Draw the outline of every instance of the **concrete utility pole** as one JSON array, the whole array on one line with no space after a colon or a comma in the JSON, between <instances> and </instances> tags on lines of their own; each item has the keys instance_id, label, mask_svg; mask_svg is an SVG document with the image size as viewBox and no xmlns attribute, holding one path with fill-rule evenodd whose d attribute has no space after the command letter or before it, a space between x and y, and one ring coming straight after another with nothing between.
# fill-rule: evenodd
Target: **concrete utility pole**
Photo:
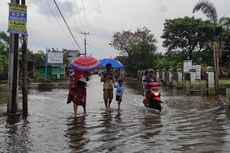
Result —
<instances>
[{"instance_id":1,"label":"concrete utility pole","mask_svg":"<svg viewBox=\"0 0 230 153\"><path fill-rule=\"evenodd\" d=\"M22 94L23 110L23 114L25 117L28 113L28 84L27 67L28 67L27 64L28 59L27 42L27 36L24 36L23 34L22 39ZM24 5L25 5L26 1L25 0L21 0L21 4Z\"/></svg>"},{"instance_id":2,"label":"concrete utility pole","mask_svg":"<svg viewBox=\"0 0 230 153\"><path fill-rule=\"evenodd\" d=\"M12 34L11 32L10 37L9 54L9 60L8 77L8 89L9 95L8 99L7 112L10 113L14 113L14 115L17 111L17 99L18 81L18 57L19 39L19 34ZM11 3L15 4L19 4L19 0L11 0Z\"/></svg>"},{"instance_id":3,"label":"concrete utility pole","mask_svg":"<svg viewBox=\"0 0 230 153\"><path fill-rule=\"evenodd\" d=\"M82 32L80 33L85 35L84 40L85 53L85 57L86 55L86 35L90 33L89 32L85 33L87 32Z\"/></svg>"}]
</instances>

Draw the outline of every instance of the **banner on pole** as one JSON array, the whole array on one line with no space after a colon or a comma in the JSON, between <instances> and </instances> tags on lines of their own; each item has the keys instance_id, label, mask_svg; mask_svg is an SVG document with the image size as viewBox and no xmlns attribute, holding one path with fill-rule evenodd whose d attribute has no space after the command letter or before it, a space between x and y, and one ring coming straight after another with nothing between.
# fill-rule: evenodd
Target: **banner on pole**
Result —
<instances>
[{"instance_id":1,"label":"banner on pole","mask_svg":"<svg viewBox=\"0 0 230 153\"><path fill-rule=\"evenodd\" d=\"M9 12L8 23L9 21L8 26L8 32L11 33L15 33L20 34L27 35L27 26L26 28L27 20L27 7L26 5L22 5L9 3Z\"/></svg>"}]
</instances>

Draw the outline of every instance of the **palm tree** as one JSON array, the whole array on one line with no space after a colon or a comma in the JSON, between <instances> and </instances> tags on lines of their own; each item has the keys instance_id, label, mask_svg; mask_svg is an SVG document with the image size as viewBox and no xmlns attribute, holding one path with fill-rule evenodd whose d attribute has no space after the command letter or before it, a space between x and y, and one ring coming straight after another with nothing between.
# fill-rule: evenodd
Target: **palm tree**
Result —
<instances>
[{"instance_id":1,"label":"palm tree","mask_svg":"<svg viewBox=\"0 0 230 153\"><path fill-rule=\"evenodd\" d=\"M226 17L223 17L218 20L217 12L215 7L212 3L207 0L200 0L195 6L193 9L193 13L197 12L198 11L202 11L206 16L215 26L215 35L213 43L214 57L215 79L215 89L217 94L217 91L219 83L218 84L219 76L219 65L220 55L222 50L223 44L222 39L222 35L224 28L229 28L230 24L230 18Z\"/></svg>"}]
</instances>

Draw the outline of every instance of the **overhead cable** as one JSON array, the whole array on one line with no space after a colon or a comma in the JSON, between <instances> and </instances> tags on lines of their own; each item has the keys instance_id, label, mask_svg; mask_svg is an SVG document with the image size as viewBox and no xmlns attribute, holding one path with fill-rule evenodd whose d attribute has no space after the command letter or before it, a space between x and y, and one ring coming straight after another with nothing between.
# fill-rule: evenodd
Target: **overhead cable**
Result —
<instances>
[{"instance_id":1,"label":"overhead cable","mask_svg":"<svg viewBox=\"0 0 230 153\"><path fill-rule=\"evenodd\" d=\"M70 33L73 39L81 51L82 51L81 47L80 47L75 38L68 25L59 7L57 3L56 4L56 0L53 0L55 4L55 5L57 8L62 18L68 29L68 30Z\"/></svg>"},{"instance_id":2,"label":"overhead cable","mask_svg":"<svg viewBox=\"0 0 230 153\"><path fill-rule=\"evenodd\" d=\"M86 24L88 27L86 16L84 4L83 0L82 1L83 8L85 19Z\"/></svg>"},{"instance_id":3,"label":"overhead cable","mask_svg":"<svg viewBox=\"0 0 230 153\"><path fill-rule=\"evenodd\" d=\"M50 11L54 17L59 26L63 32L65 34L66 38L70 40L69 35L67 37L67 34L65 30L63 28L58 20L58 19L55 14L53 10L47 0L45 0L46 3L49 8Z\"/></svg>"},{"instance_id":4,"label":"overhead cable","mask_svg":"<svg viewBox=\"0 0 230 153\"><path fill-rule=\"evenodd\" d=\"M76 9L79 16L79 17L81 24L81 25L85 32L86 30L84 27L80 13L80 11L77 5L77 0L75 0Z\"/></svg>"}]
</instances>

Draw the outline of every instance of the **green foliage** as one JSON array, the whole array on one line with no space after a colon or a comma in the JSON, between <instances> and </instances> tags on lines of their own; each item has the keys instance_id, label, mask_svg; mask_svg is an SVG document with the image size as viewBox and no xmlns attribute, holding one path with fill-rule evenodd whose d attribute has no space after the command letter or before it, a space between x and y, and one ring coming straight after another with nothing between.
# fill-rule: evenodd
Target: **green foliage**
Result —
<instances>
[{"instance_id":1,"label":"green foliage","mask_svg":"<svg viewBox=\"0 0 230 153\"><path fill-rule=\"evenodd\" d=\"M150 33L150 30L145 27L141 28L143 29L137 28L138 29L134 32L128 31L117 32L113 35L113 39L110 44L111 46L120 51L120 55L127 56L127 59L124 64L125 64L126 70L131 74L136 75L136 71L139 69L153 68L155 60L156 44L156 40L153 34Z\"/></svg>"},{"instance_id":2,"label":"green foliage","mask_svg":"<svg viewBox=\"0 0 230 153\"><path fill-rule=\"evenodd\" d=\"M216 54L216 56L214 59L215 61L219 61L221 62L216 62L214 67L215 67L216 74L215 72L216 77L220 76L219 73L219 64L223 66L224 65L223 60L227 63L228 66L229 62L229 51L228 49L226 50L229 46L228 41L228 36L225 35L229 33L225 31L228 31L230 26L230 18L228 17L223 17L218 20L218 17L217 12L215 7L212 3L207 0L201 0L203 1L199 1L195 6L193 10L193 13L198 11L202 11L204 15L206 15L209 20L213 23L214 23L215 29L214 33L215 35L213 43L217 45L215 45L215 48L213 44L213 48ZM222 55L222 59L220 59L221 55L221 54L228 58L224 58ZM218 82L219 81L215 82L218 83ZM225 50L223 51L224 48ZM218 58L219 60L217 60Z\"/></svg>"},{"instance_id":3,"label":"green foliage","mask_svg":"<svg viewBox=\"0 0 230 153\"><path fill-rule=\"evenodd\" d=\"M7 74L8 66L8 53L9 47L8 49L9 43L9 38L5 32L0 32L0 76L4 76L4 74Z\"/></svg>"},{"instance_id":4,"label":"green foliage","mask_svg":"<svg viewBox=\"0 0 230 153\"><path fill-rule=\"evenodd\" d=\"M183 17L185 18L179 18L167 20L165 21L163 33L161 37L162 38L164 39L163 44L163 46L167 48L167 54L172 53L177 54L181 53L180 52L186 56L190 59L192 59L192 52L197 51L199 52L210 49L210 44L214 37L214 25L207 21L203 21L200 19L196 19L188 17Z\"/></svg>"},{"instance_id":5,"label":"green foliage","mask_svg":"<svg viewBox=\"0 0 230 153\"><path fill-rule=\"evenodd\" d=\"M37 79L35 81L41 82L45 82L45 75L40 72L37 72L37 75L35 79ZM47 76L46 80L47 82L51 82L52 79L48 76Z\"/></svg>"},{"instance_id":6,"label":"green foliage","mask_svg":"<svg viewBox=\"0 0 230 153\"><path fill-rule=\"evenodd\" d=\"M230 31L229 29L225 29L227 30L224 30L222 37L223 43L223 49L220 64L222 66L229 66L230 68Z\"/></svg>"},{"instance_id":7,"label":"green foliage","mask_svg":"<svg viewBox=\"0 0 230 153\"><path fill-rule=\"evenodd\" d=\"M177 68L181 68L182 66L182 62L180 61L184 61L177 57L181 57L178 55L166 55L164 56L160 54L158 54L157 57L156 62L157 60L156 64L156 68L159 69L164 69Z\"/></svg>"},{"instance_id":8,"label":"green foliage","mask_svg":"<svg viewBox=\"0 0 230 153\"><path fill-rule=\"evenodd\" d=\"M193 14L194 13L200 10L206 15L209 20L215 24L217 24L218 17L217 16L217 12L214 5L207 0L200 0L195 6L193 10Z\"/></svg>"},{"instance_id":9,"label":"green foliage","mask_svg":"<svg viewBox=\"0 0 230 153\"><path fill-rule=\"evenodd\" d=\"M35 60L33 61L37 62L38 67L39 66L41 66L45 65L45 61L46 57L45 53L42 51L36 52L38 53L34 53L31 51L30 50L28 56L29 54L29 59L31 60Z\"/></svg>"},{"instance_id":10,"label":"green foliage","mask_svg":"<svg viewBox=\"0 0 230 153\"><path fill-rule=\"evenodd\" d=\"M5 56L0 54L0 75L1 73L5 73L5 72L7 69L7 63L8 65L7 60Z\"/></svg>"}]
</instances>

